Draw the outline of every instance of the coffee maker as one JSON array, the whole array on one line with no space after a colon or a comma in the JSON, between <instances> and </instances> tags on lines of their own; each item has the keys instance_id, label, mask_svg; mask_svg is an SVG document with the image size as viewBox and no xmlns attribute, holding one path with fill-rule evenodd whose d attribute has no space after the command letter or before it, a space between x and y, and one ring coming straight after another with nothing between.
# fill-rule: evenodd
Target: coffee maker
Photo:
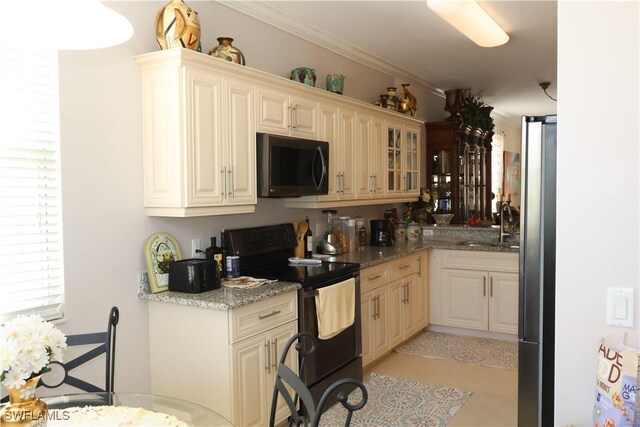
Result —
<instances>
[{"instance_id":1,"label":"coffee maker","mask_svg":"<svg viewBox=\"0 0 640 427\"><path fill-rule=\"evenodd\" d=\"M391 225L390 221L386 219L381 220L370 220L371 238L370 246L392 246L393 244L392 240Z\"/></svg>"}]
</instances>

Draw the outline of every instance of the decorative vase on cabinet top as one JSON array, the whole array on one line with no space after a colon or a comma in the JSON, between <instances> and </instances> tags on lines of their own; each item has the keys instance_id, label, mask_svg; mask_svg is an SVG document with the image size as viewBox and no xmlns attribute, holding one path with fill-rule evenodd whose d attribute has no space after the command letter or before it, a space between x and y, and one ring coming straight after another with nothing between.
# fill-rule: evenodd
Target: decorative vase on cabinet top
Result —
<instances>
[{"instance_id":1,"label":"decorative vase on cabinet top","mask_svg":"<svg viewBox=\"0 0 640 427\"><path fill-rule=\"evenodd\" d=\"M201 52L201 31L199 19L196 11L193 10L181 0L172 0L161 9L156 16L156 38L162 50L177 47L182 47Z\"/></svg>"},{"instance_id":2,"label":"decorative vase on cabinet top","mask_svg":"<svg viewBox=\"0 0 640 427\"><path fill-rule=\"evenodd\" d=\"M343 94L344 82L345 76L341 74L330 74L326 76L326 90L335 93L339 94Z\"/></svg>"},{"instance_id":3,"label":"decorative vase on cabinet top","mask_svg":"<svg viewBox=\"0 0 640 427\"><path fill-rule=\"evenodd\" d=\"M315 87L316 80L316 76L314 68L303 67L299 67L292 70L291 73L290 79L298 81L312 87Z\"/></svg>"},{"instance_id":4,"label":"decorative vase on cabinet top","mask_svg":"<svg viewBox=\"0 0 640 427\"><path fill-rule=\"evenodd\" d=\"M242 52L238 49L232 45L234 39L229 37L218 37L217 40L219 45L212 49L209 53L209 55L215 57L223 59L227 61L241 65L246 65L245 58Z\"/></svg>"}]
</instances>

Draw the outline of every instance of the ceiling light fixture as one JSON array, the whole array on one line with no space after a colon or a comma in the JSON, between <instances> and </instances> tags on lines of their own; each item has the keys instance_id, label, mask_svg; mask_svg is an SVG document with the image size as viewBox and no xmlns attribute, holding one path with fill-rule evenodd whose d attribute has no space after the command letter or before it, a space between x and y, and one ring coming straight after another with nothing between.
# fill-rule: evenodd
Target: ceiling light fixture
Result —
<instances>
[{"instance_id":1,"label":"ceiling light fixture","mask_svg":"<svg viewBox=\"0 0 640 427\"><path fill-rule=\"evenodd\" d=\"M543 90L546 95L552 100L557 102L557 99L552 97L547 93L547 89L550 87L551 83L549 82L543 82L539 83L539 85Z\"/></svg>"},{"instance_id":2,"label":"ceiling light fixture","mask_svg":"<svg viewBox=\"0 0 640 427\"><path fill-rule=\"evenodd\" d=\"M509 41L509 37L502 29L480 5L473 0L427 0L428 7L439 15L443 19L478 45L482 47L493 47L503 45Z\"/></svg>"},{"instance_id":3,"label":"ceiling light fixture","mask_svg":"<svg viewBox=\"0 0 640 427\"><path fill-rule=\"evenodd\" d=\"M34 47L61 50L83 50L104 48L120 44L130 39L133 34L132 24L122 15L114 10L107 7L99 0L58 0L54 1L30 0L24 0L25 8L29 7L29 17L28 28L23 20L17 19L7 19L6 23L8 28L4 28L4 33L17 35L20 47L27 49ZM8 40L0 40L0 45L10 42L15 42L14 38L4 38Z\"/></svg>"}]
</instances>

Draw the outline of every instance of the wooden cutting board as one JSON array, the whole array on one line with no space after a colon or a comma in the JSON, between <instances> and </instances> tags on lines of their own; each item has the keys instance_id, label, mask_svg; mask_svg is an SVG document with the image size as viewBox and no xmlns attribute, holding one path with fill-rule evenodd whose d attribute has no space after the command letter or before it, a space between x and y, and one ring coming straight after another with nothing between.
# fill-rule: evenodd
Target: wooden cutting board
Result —
<instances>
[{"instance_id":1,"label":"wooden cutting board","mask_svg":"<svg viewBox=\"0 0 640 427\"><path fill-rule=\"evenodd\" d=\"M296 231L296 237L297 245L294 252L296 257L304 258L304 251L305 247L304 236L308 228L307 222L303 220L303 221L294 224L294 228Z\"/></svg>"}]
</instances>

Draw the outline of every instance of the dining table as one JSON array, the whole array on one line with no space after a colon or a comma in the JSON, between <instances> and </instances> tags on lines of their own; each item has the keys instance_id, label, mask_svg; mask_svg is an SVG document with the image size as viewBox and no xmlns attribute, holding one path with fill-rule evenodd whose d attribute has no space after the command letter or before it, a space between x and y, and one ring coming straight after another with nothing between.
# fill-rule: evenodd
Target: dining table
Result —
<instances>
[{"instance_id":1,"label":"dining table","mask_svg":"<svg viewBox=\"0 0 640 427\"><path fill-rule=\"evenodd\" d=\"M40 398L47 404L48 411L56 410L64 417L69 418L69 424L74 424L73 417L79 414L85 416L89 411L93 410L98 414L107 407L118 407L119 412L130 410L133 415L139 408L154 413L150 415L164 414L174 417L188 425L197 426L224 427L233 426L233 424L221 415L201 405L188 401L172 397L152 394L115 392L116 393L100 392L90 393L67 394ZM134 418L130 425L137 425ZM76 412L70 412L71 408L75 408ZM65 416L65 410L69 412ZM99 418L97 424L101 424ZM148 412L143 413L148 416ZM140 425L145 425L141 421Z\"/></svg>"}]
</instances>

